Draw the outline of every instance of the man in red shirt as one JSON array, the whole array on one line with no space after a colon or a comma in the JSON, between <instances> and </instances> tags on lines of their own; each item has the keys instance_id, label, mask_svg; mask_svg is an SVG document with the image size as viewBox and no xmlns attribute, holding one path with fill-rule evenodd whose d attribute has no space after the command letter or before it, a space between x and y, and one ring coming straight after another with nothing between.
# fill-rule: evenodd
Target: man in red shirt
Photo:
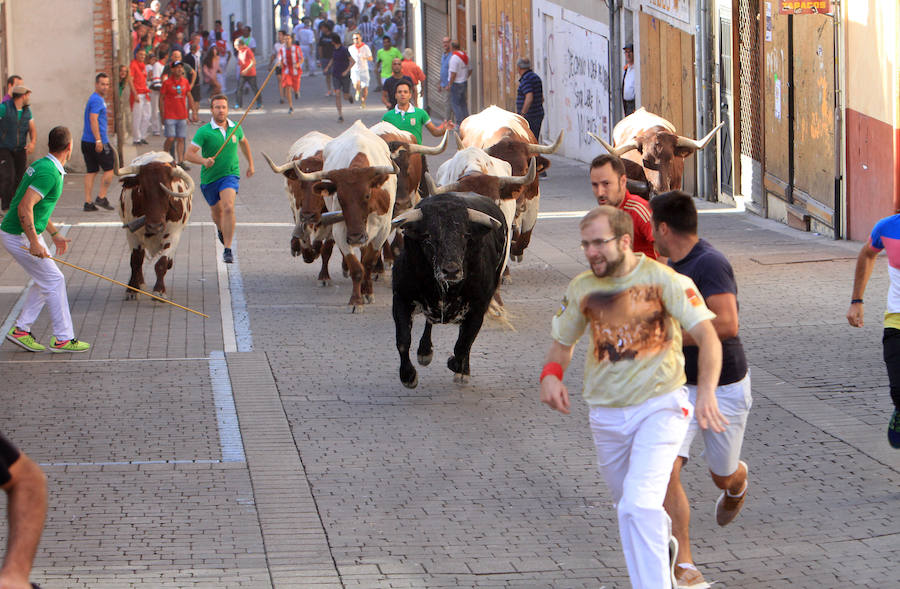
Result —
<instances>
[{"instance_id":1,"label":"man in red shirt","mask_svg":"<svg viewBox=\"0 0 900 589\"><path fill-rule=\"evenodd\" d=\"M293 44L293 39L288 33L284 37L284 43L279 49L277 56L278 61L282 68L281 89L282 94L286 92L289 105L289 113L293 113L293 95L299 93L302 71L302 64L305 58L299 46Z\"/></svg>"},{"instance_id":2,"label":"man in red shirt","mask_svg":"<svg viewBox=\"0 0 900 589\"><path fill-rule=\"evenodd\" d=\"M147 77L145 59L146 54L144 50L138 50L130 65L130 73L129 82L133 99L132 107L133 137L134 145L147 144L146 137L151 118L150 90L147 85Z\"/></svg>"},{"instance_id":3,"label":"man in red shirt","mask_svg":"<svg viewBox=\"0 0 900 589\"><path fill-rule=\"evenodd\" d=\"M643 198L630 194L626 188L627 180L625 166L619 157L609 154L605 154L595 157L590 166L590 178L593 191L599 205L610 205L625 211L632 217L634 226L634 236L633 251L643 253L653 259L657 259L658 255L655 250L651 219L652 215L648 203Z\"/></svg>"},{"instance_id":4,"label":"man in red shirt","mask_svg":"<svg viewBox=\"0 0 900 589\"><path fill-rule=\"evenodd\" d=\"M187 129L188 109L188 102L191 109L196 108L190 92L190 84L183 74L184 68L180 61L174 61L170 67L170 76L163 82L160 93L160 116L164 121L165 137L164 150L170 152L174 142L176 150L176 161L186 171L190 167L184 163L185 141Z\"/></svg>"},{"instance_id":5,"label":"man in red shirt","mask_svg":"<svg viewBox=\"0 0 900 589\"><path fill-rule=\"evenodd\" d=\"M243 38L238 38L235 42L240 73L236 95L237 101L236 108L242 108L243 89L245 85L249 85L251 90L255 95L258 91L256 72L256 61L253 51L246 44ZM262 101L261 96L257 103L257 108L262 108Z\"/></svg>"}]
</instances>

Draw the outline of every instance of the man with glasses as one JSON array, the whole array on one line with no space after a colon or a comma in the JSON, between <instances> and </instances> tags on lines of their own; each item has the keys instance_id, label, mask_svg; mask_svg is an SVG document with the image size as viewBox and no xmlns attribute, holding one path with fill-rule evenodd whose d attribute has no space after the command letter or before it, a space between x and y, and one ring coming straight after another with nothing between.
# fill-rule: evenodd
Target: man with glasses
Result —
<instances>
[{"instance_id":1,"label":"man with glasses","mask_svg":"<svg viewBox=\"0 0 900 589\"><path fill-rule=\"evenodd\" d=\"M598 470L604 478L617 507L620 536L630 580L634 589L668 589L675 586L673 566L678 550L663 503L672 467L694 413L700 428L723 431L727 421L718 410L715 389L721 367L721 345L711 320L716 316L708 310L692 280L632 249L633 223L629 213L605 204L590 211L580 222L581 244L590 268L573 279L551 324L551 344L540 379L540 401L567 415L571 403L562 377L572 358L575 343L588 328L591 342L586 358L583 395L589 406L590 423L598 459ZM685 385L682 329L699 345L696 408L690 403Z\"/></svg>"}]
</instances>

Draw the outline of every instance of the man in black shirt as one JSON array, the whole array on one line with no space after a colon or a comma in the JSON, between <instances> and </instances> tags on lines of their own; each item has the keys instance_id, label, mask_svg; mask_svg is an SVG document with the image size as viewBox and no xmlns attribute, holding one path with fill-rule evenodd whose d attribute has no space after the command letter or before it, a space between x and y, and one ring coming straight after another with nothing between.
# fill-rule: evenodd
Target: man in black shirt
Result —
<instances>
[{"instance_id":1,"label":"man in black shirt","mask_svg":"<svg viewBox=\"0 0 900 589\"><path fill-rule=\"evenodd\" d=\"M341 94L349 103L353 103L353 99L351 95L350 72L355 62L351 56L347 47L344 46L338 34L332 34L333 55L327 69L331 70L332 83L339 117L337 122L343 122Z\"/></svg>"},{"instance_id":2,"label":"man in black shirt","mask_svg":"<svg viewBox=\"0 0 900 589\"><path fill-rule=\"evenodd\" d=\"M327 89L326 96L332 96L332 91L331 73L328 68L332 58L334 50L334 46L332 38L332 30L328 25L323 22L319 28L319 32L320 36L317 45L317 55L319 66L322 71L325 78Z\"/></svg>"},{"instance_id":3,"label":"man in black shirt","mask_svg":"<svg viewBox=\"0 0 900 589\"><path fill-rule=\"evenodd\" d=\"M722 434L703 429L706 461L713 481L722 492L716 505L716 519L720 526L727 525L737 516L743 506L748 484L748 465L740 459L740 455L747 418L752 401L748 367L738 332L739 326L736 282L732 268L726 257L697 235L698 216L692 197L680 191L673 191L659 195L650 201L655 245L661 256L667 256L672 268L693 280L709 308L716 314L713 324L722 344L722 369L716 393L719 410L729 420L726 429ZM699 430L694 419L674 464L664 505L672 521L672 532L679 544L675 574L680 586L708 586L694 565L689 544L690 507L680 480L680 469L688 461L691 442ZM692 403L696 394L698 349L688 333L684 333L683 348L687 381Z\"/></svg>"},{"instance_id":4,"label":"man in black shirt","mask_svg":"<svg viewBox=\"0 0 900 589\"><path fill-rule=\"evenodd\" d=\"M393 59L391 67L392 71L392 75L385 79L382 89L382 100L385 105L387 110L391 110L397 105L397 100L395 95L397 86L402 81L408 82L411 88L415 88L415 83L409 77L402 74L402 67L400 59Z\"/></svg>"}]
</instances>

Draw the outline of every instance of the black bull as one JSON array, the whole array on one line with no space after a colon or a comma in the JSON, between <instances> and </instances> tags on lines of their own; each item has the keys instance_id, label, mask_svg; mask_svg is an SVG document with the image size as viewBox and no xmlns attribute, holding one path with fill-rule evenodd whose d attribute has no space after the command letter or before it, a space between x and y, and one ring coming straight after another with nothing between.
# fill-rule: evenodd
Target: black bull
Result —
<instances>
[{"instance_id":1,"label":"black bull","mask_svg":"<svg viewBox=\"0 0 900 589\"><path fill-rule=\"evenodd\" d=\"M481 328L486 310L499 283L506 249L506 225L502 212L489 198L473 194L446 193L426 198L413 209L397 217L392 224L404 231L405 245L393 268L393 314L396 332L396 343L401 362L399 374L404 387L415 388L418 382L417 373L409 358L413 314L420 310L425 315L426 323L417 353L418 364L428 365L433 357L431 332L433 323L460 323L459 331L453 354L447 362L456 382L463 383L469 380L469 358L471 347Z\"/></svg>"}]
</instances>

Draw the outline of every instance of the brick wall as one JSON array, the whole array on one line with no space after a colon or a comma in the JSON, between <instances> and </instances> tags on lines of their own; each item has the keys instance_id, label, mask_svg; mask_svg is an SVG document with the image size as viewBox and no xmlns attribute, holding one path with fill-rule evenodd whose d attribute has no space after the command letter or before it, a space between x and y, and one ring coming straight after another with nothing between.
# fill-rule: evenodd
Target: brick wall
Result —
<instances>
[{"instance_id":1,"label":"brick wall","mask_svg":"<svg viewBox=\"0 0 900 589\"><path fill-rule=\"evenodd\" d=\"M110 134L115 133L115 108L112 93L117 91L117 84L118 74L114 68L113 53L112 4L111 0L93 0L92 2L95 74L102 71L109 75L111 84L107 100L108 130Z\"/></svg>"}]
</instances>

